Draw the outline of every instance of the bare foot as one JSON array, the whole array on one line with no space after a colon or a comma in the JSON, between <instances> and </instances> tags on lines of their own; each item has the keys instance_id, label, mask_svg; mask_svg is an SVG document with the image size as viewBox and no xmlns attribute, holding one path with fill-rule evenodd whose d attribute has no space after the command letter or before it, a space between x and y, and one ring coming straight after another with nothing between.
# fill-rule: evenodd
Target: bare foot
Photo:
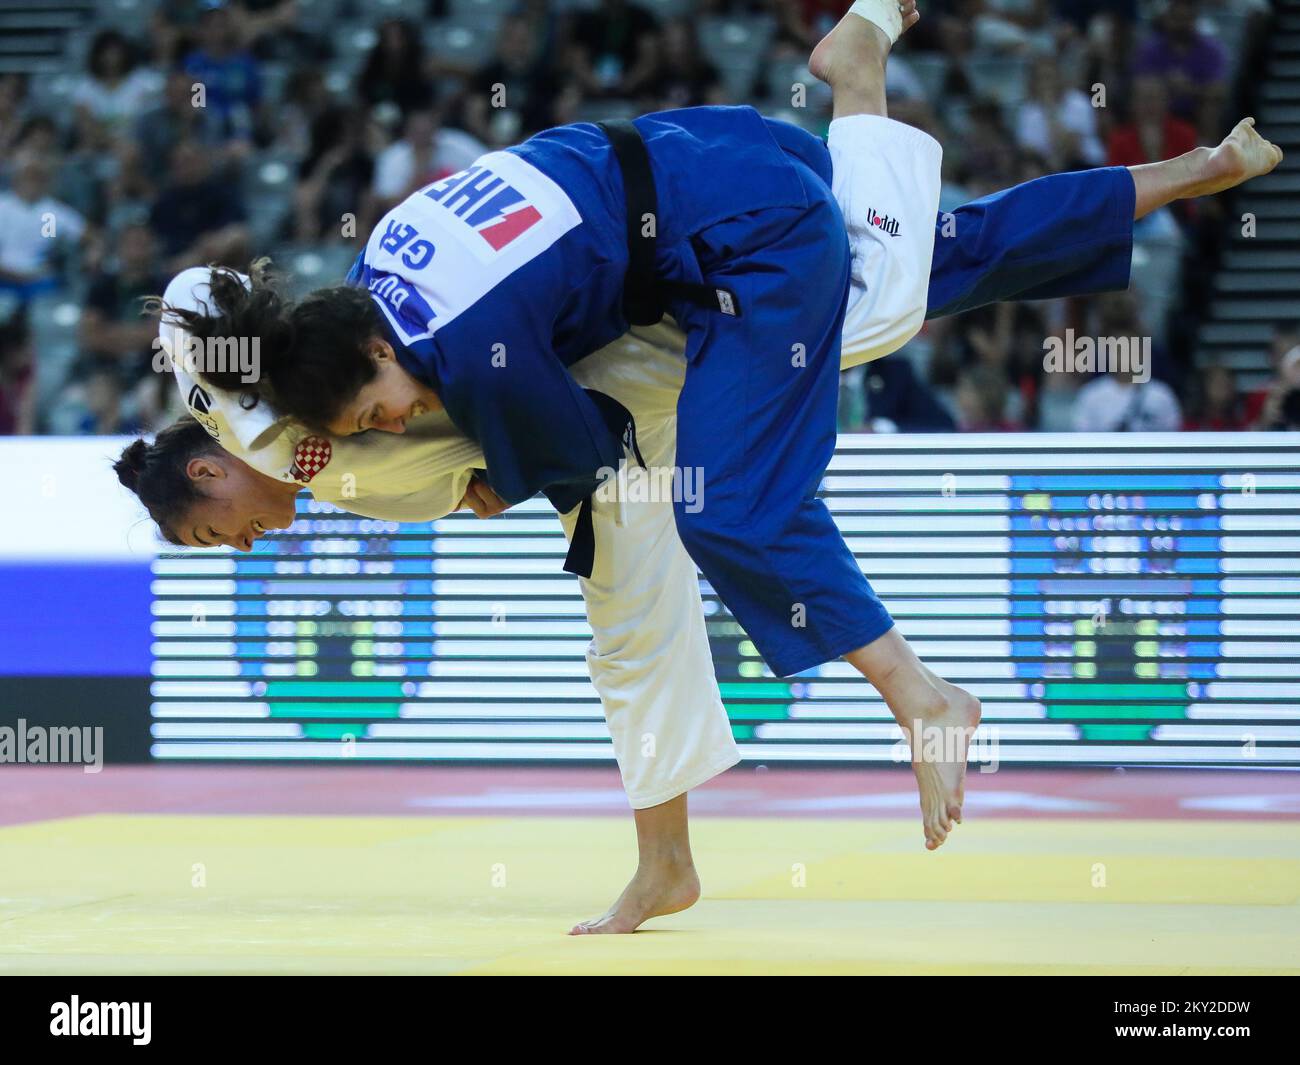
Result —
<instances>
[{"instance_id":1,"label":"bare foot","mask_svg":"<svg viewBox=\"0 0 1300 1065\"><path fill-rule=\"evenodd\" d=\"M912 747L912 764L918 787L927 850L935 850L945 841L954 823L961 823L967 758L971 737L980 719L980 704L977 699L958 687L935 677L941 696L930 712L917 715L905 729Z\"/></svg>"},{"instance_id":2,"label":"bare foot","mask_svg":"<svg viewBox=\"0 0 1300 1065\"><path fill-rule=\"evenodd\" d=\"M1283 159L1282 150L1261 136L1255 128L1255 118L1249 117L1240 121L1226 138L1215 149L1205 149L1204 162L1198 169L1198 181L1191 195L1198 196L1211 195L1237 186L1252 178L1270 173Z\"/></svg>"},{"instance_id":3,"label":"bare foot","mask_svg":"<svg viewBox=\"0 0 1300 1065\"><path fill-rule=\"evenodd\" d=\"M834 85L832 70L837 78L841 71L852 71L865 61L873 58L883 64L892 47L889 36L877 26L851 11L815 46L808 63L809 69L814 76L828 84ZM900 35L920 19L915 0L899 0Z\"/></svg>"},{"instance_id":4,"label":"bare foot","mask_svg":"<svg viewBox=\"0 0 1300 1065\"><path fill-rule=\"evenodd\" d=\"M700 883L693 864L655 866L647 870L640 867L614 905L602 917L575 925L569 935L600 934L622 934L634 932L645 920L682 911L693 905L700 897Z\"/></svg>"}]
</instances>

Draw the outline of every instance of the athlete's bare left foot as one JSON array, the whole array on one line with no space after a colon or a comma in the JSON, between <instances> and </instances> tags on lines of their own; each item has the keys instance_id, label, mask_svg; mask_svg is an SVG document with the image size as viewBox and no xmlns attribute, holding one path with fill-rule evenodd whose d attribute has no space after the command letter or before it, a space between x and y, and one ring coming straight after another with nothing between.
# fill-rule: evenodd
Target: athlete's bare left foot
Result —
<instances>
[{"instance_id":1,"label":"athlete's bare left foot","mask_svg":"<svg viewBox=\"0 0 1300 1065\"><path fill-rule=\"evenodd\" d=\"M645 920L682 911L693 905L700 897L700 883L693 864L682 865L667 863L639 868L614 905L601 917L574 925L569 935L600 934L624 934L634 932Z\"/></svg>"},{"instance_id":2,"label":"athlete's bare left foot","mask_svg":"<svg viewBox=\"0 0 1300 1065\"><path fill-rule=\"evenodd\" d=\"M1255 128L1255 118L1249 117L1240 121L1226 138L1215 149L1208 149L1198 173L1199 181L1191 195L1198 196L1211 195L1237 186L1252 178L1269 173L1282 161L1283 153L1281 149L1264 138Z\"/></svg>"},{"instance_id":3,"label":"athlete's bare left foot","mask_svg":"<svg viewBox=\"0 0 1300 1065\"><path fill-rule=\"evenodd\" d=\"M940 695L930 709L916 715L904 728L911 744L913 769L917 782L927 850L935 850L944 843L954 823L961 823L966 767L970 740L980 719L980 702L966 691L936 677L932 677Z\"/></svg>"},{"instance_id":4,"label":"athlete's bare left foot","mask_svg":"<svg viewBox=\"0 0 1300 1065\"><path fill-rule=\"evenodd\" d=\"M809 70L815 77L835 87L838 80L844 77L850 77L865 64L870 66L873 62L882 67L892 47L890 36L872 22L850 11L815 47L809 58ZM898 23L892 21L894 0L880 0L882 11L881 18L901 27L897 31L900 35L920 20L915 0L897 0Z\"/></svg>"}]
</instances>

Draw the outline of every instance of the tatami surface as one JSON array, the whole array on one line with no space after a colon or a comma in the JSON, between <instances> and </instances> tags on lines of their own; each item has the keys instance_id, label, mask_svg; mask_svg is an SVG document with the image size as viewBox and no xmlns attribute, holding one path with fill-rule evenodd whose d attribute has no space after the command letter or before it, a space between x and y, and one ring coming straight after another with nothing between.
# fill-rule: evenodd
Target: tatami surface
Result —
<instances>
[{"instance_id":1,"label":"tatami surface","mask_svg":"<svg viewBox=\"0 0 1300 1065\"><path fill-rule=\"evenodd\" d=\"M0 826L0 973L1141 973L1300 972L1300 823L1294 820L1115 820L1068 818L970 818L939 853L926 853L913 818L695 818L692 837L705 897L690 911L652 921L634 936L567 937L572 922L602 913L633 871L635 847L631 817L174 815L147 813L74 816Z\"/></svg>"}]
</instances>

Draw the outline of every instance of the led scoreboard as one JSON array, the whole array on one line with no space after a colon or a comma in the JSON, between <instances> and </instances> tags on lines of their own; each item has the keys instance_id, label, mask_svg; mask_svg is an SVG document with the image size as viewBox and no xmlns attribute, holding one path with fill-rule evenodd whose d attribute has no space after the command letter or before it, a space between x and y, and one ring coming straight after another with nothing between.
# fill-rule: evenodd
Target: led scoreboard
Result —
<instances>
[{"instance_id":1,"label":"led scoreboard","mask_svg":"<svg viewBox=\"0 0 1300 1065\"><path fill-rule=\"evenodd\" d=\"M1028 435L842 436L822 492L865 573L925 662L982 698L985 719L978 741L1004 764L1300 765L1300 441L1283 434L1180 434L1176 435ZM152 754L158 759L598 761L612 759L612 746L583 660L589 634L576 579L561 571L566 545L556 517L539 498L486 522L462 513L434 523L403 525L358 518L302 496L294 529L269 538L252 554L187 551L157 558L153 578ZM899 731L875 692L843 662L784 680L771 676L744 633L705 586L705 602L717 673L738 742L750 762L888 762L899 757Z\"/></svg>"}]
</instances>

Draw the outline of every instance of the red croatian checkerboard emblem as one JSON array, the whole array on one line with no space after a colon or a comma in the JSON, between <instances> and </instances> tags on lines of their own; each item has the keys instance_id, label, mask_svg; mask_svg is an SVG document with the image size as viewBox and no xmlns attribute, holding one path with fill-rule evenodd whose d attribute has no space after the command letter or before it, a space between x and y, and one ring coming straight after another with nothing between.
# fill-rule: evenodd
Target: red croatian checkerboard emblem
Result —
<instances>
[{"instance_id":1,"label":"red croatian checkerboard emblem","mask_svg":"<svg viewBox=\"0 0 1300 1065\"><path fill-rule=\"evenodd\" d=\"M291 472L294 479L302 483L307 483L329 463L332 452L332 445L327 439L316 436L309 436L299 442L295 450L293 467Z\"/></svg>"}]
</instances>

